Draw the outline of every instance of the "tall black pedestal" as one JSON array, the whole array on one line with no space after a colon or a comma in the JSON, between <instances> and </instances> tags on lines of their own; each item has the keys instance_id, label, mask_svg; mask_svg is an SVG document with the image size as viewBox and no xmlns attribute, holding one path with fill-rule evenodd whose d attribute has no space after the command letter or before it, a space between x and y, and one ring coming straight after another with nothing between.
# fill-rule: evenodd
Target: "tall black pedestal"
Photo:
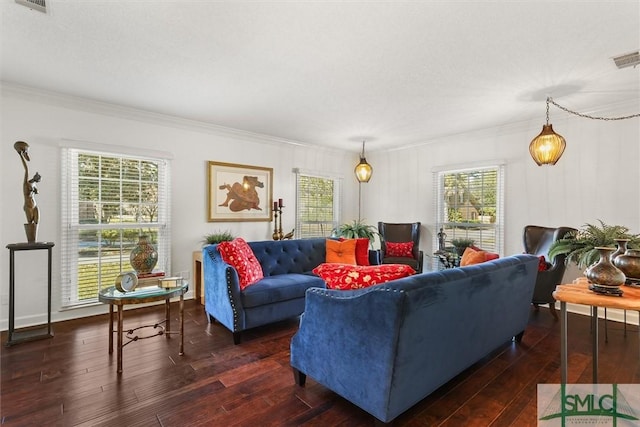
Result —
<instances>
[{"instance_id":1,"label":"tall black pedestal","mask_svg":"<svg viewBox=\"0 0 640 427\"><path fill-rule=\"evenodd\" d=\"M10 252L10 260L9 281L10 287L9 292L10 296L9 307L9 320L8 339L4 346L8 347L12 345L27 341L53 337L53 333L51 325L51 304L52 282L51 276L52 270L52 254L53 242L37 242L33 243L19 243L9 244L6 246ZM48 317L47 324L37 327L31 327L16 331L15 325L15 251L44 250L48 250L48 278L47 283L48 305Z\"/></svg>"}]
</instances>

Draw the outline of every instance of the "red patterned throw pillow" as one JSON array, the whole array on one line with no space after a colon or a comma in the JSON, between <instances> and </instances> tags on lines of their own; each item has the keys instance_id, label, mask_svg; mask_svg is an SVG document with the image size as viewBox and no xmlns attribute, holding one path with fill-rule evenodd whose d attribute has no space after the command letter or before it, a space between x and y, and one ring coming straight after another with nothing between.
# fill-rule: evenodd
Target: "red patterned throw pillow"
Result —
<instances>
[{"instance_id":1,"label":"red patterned throw pillow","mask_svg":"<svg viewBox=\"0 0 640 427\"><path fill-rule=\"evenodd\" d=\"M413 257L412 251L413 249L413 242L411 241L409 242L403 242L399 243L393 242L386 242L386 257Z\"/></svg>"},{"instance_id":2,"label":"red patterned throw pillow","mask_svg":"<svg viewBox=\"0 0 640 427\"><path fill-rule=\"evenodd\" d=\"M217 246L223 260L228 264L235 268L238 274L240 282L240 287L243 291L247 287L255 283L264 277L261 265L255 256L252 250L245 240L241 238L237 238L232 241L222 242Z\"/></svg>"},{"instance_id":3,"label":"red patterned throw pillow","mask_svg":"<svg viewBox=\"0 0 640 427\"><path fill-rule=\"evenodd\" d=\"M545 271L549 269L550 265L546 260L546 259L544 255L540 255L542 256L539 256L539 260L538 271Z\"/></svg>"},{"instance_id":4,"label":"red patterned throw pillow","mask_svg":"<svg viewBox=\"0 0 640 427\"><path fill-rule=\"evenodd\" d=\"M362 266L342 264L323 263L312 271L327 283L327 288L332 289L344 290L364 288L415 274L414 269L408 265L400 264L391 264Z\"/></svg>"}]
</instances>

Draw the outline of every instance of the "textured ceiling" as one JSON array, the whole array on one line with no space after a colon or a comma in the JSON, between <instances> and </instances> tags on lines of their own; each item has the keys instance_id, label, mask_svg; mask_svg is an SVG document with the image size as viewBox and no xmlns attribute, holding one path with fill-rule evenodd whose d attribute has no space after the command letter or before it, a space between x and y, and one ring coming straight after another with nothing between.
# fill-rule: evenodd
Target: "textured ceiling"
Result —
<instances>
[{"instance_id":1,"label":"textured ceiling","mask_svg":"<svg viewBox=\"0 0 640 427\"><path fill-rule=\"evenodd\" d=\"M273 2L153 1L80 1L46 0L50 10L45 15L8 0L1 1L1 81L28 86L305 143L357 150L366 138L368 150L424 144L435 138L514 123L543 125L546 95L551 95L559 103L584 113L637 113L640 109L640 67L618 70L611 58L640 48L640 1L481 1L368 2L304 1Z\"/></svg>"}]
</instances>

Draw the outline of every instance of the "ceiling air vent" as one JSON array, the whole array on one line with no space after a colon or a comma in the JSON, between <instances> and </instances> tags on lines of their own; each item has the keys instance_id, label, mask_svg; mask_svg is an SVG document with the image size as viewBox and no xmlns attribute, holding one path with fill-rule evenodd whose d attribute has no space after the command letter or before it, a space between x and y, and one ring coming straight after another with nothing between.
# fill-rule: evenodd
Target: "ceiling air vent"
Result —
<instances>
[{"instance_id":1,"label":"ceiling air vent","mask_svg":"<svg viewBox=\"0 0 640 427\"><path fill-rule=\"evenodd\" d=\"M617 67L620 69L627 67L634 67L640 64L640 51L634 51L636 52L629 53L615 57L613 59Z\"/></svg>"},{"instance_id":2,"label":"ceiling air vent","mask_svg":"<svg viewBox=\"0 0 640 427\"><path fill-rule=\"evenodd\" d=\"M15 0L16 2L17 3L28 7L33 10L36 10L41 12L46 13L46 0Z\"/></svg>"}]
</instances>

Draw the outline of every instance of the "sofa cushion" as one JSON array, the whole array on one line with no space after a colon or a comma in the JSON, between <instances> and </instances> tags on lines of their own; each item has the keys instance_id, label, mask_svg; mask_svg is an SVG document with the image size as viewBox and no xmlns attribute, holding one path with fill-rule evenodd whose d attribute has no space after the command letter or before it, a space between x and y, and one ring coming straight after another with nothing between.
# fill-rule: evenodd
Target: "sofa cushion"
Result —
<instances>
[{"instance_id":1,"label":"sofa cushion","mask_svg":"<svg viewBox=\"0 0 640 427\"><path fill-rule=\"evenodd\" d=\"M356 239L350 239L342 241L338 241L330 239L327 239L326 244L326 263L338 263L356 265Z\"/></svg>"},{"instance_id":2,"label":"sofa cushion","mask_svg":"<svg viewBox=\"0 0 640 427\"><path fill-rule=\"evenodd\" d=\"M311 238L309 239L296 239L276 241L264 241L248 242L249 245L262 267L264 277L290 273L297 273L302 274L308 272L326 260L326 238Z\"/></svg>"},{"instance_id":3,"label":"sofa cushion","mask_svg":"<svg viewBox=\"0 0 640 427\"><path fill-rule=\"evenodd\" d=\"M412 252L413 248L413 241L408 242L386 242L385 246L386 250L386 257L414 257Z\"/></svg>"},{"instance_id":4,"label":"sofa cushion","mask_svg":"<svg viewBox=\"0 0 640 427\"><path fill-rule=\"evenodd\" d=\"M311 274L303 274L291 273L266 277L244 290L241 295L242 303L245 308L260 306L298 298L304 298L306 290L311 287L325 288L323 280L318 277Z\"/></svg>"},{"instance_id":5,"label":"sofa cushion","mask_svg":"<svg viewBox=\"0 0 640 427\"><path fill-rule=\"evenodd\" d=\"M235 268L238 274L240 283L239 284L242 290L255 283L264 277L261 265L258 261L253 252L244 239L238 237L232 241L222 242L217 246L223 260L228 264Z\"/></svg>"},{"instance_id":6,"label":"sofa cushion","mask_svg":"<svg viewBox=\"0 0 640 427\"><path fill-rule=\"evenodd\" d=\"M337 289L342 290L364 288L415 274L415 270L411 266L403 264L388 264L368 266L357 266L345 264L325 263L315 268L313 272L322 278L326 283L328 289Z\"/></svg>"}]
</instances>

